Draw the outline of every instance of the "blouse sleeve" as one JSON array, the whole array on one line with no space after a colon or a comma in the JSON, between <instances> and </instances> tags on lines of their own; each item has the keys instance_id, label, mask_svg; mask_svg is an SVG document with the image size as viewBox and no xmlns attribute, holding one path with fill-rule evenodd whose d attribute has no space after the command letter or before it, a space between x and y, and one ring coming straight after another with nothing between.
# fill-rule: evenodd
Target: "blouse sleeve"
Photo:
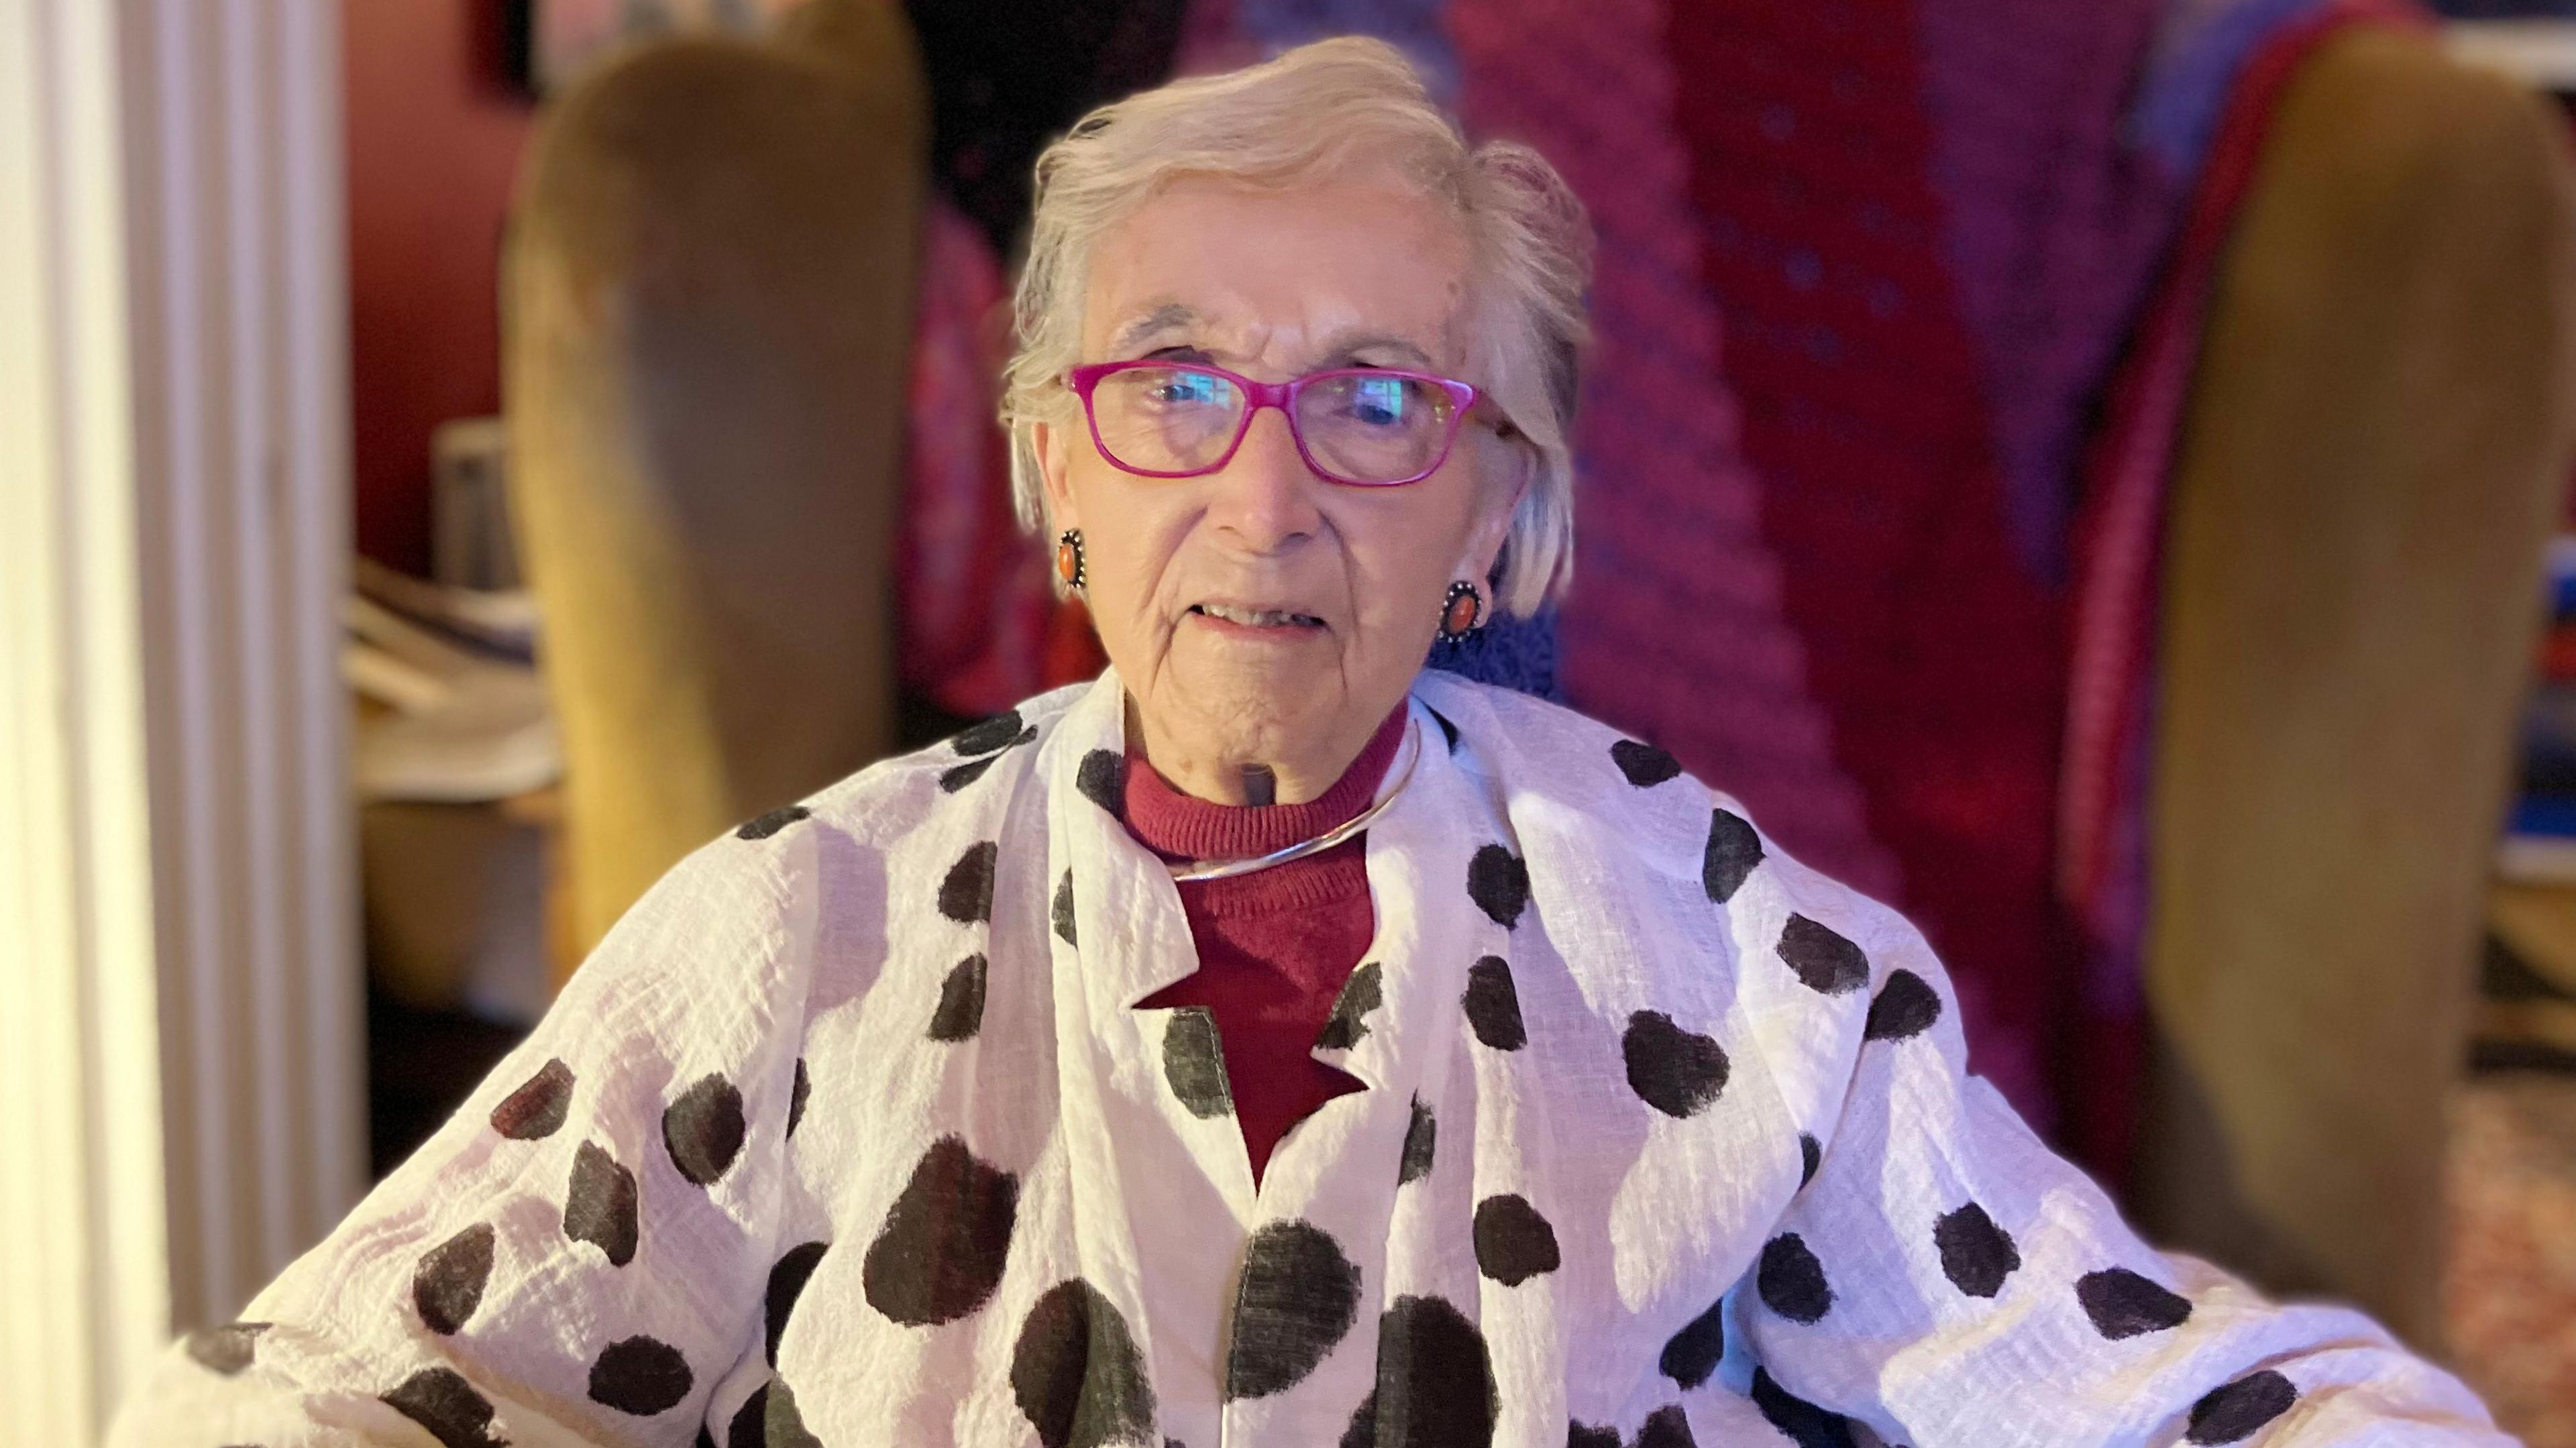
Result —
<instances>
[{"instance_id":1,"label":"blouse sleeve","mask_svg":"<svg viewBox=\"0 0 2576 1448\"><path fill-rule=\"evenodd\" d=\"M408 1448L692 1443L713 1386L756 1340L763 1285L771 1268L787 1139L804 1101L800 1050L814 908L807 829L763 834L751 828L701 849L647 894L607 936L536 1030L409 1161L384 1180L339 1227L257 1296L235 1324L188 1334L129 1399L108 1439L112 1448L370 1444Z\"/></svg>"},{"instance_id":2,"label":"blouse sleeve","mask_svg":"<svg viewBox=\"0 0 2576 1448\"><path fill-rule=\"evenodd\" d=\"M2408 1354L2367 1317L2342 1307L2273 1305L2213 1267L2143 1245L2095 1183L2044 1147L1989 1084L1969 1075L1951 984L1918 933L1892 913L1865 906L1845 926L1867 960L1866 993L1850 991L1838 1035L1849 1083L1829 1140L1733 1303L1752 1368L1750 1389L1765 1418L1801 1448L1859 1442L1846 1417L1907 1448L2248 1443L2280 1448L2508 1445L2475 1398L2451 1377ZM1778 951L1819 956L1850 948L1815 921L1794 922Z\"/></svg>"}]
</instances>

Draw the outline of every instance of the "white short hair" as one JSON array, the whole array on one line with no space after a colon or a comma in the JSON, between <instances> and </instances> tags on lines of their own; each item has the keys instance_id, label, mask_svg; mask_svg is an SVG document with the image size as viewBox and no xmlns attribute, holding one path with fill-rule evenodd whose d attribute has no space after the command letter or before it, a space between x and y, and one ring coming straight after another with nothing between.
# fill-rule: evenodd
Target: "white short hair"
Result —
<instances>
[{"instance_id":1,"label":"white short hair","mask_svg":"<svg viewBox=\"0 0 2576 1448\"><path fill-rule=\"evenodd\" d=\"M1240 71L1172 83L1093 110L1038 158L1033 233L1014 302L1018 347L1006 370L1001 420L1011 433L1013 486L1023 523L1042 528L1046 509L1033 428L1071 420L1075 407L1063 374L1079 361L1089 251L1098 238L1166 181L1201 175L1264 189L1285 189L1361 166L1390 168L1451 208L1466 231L1472 252L1470 374L1533 447L1537 461L1505 542L1497 606L1525 617L1562 588L1572 562L1572 426L1586 326L1583 301L1590 277L1592 234L1581 205L1548 161L1524 145L1498 141L1470 147L1454 120L1437 108L1402 53L1374 38L1339 38L1306 45Z\"/></svg>"}]
</instances>

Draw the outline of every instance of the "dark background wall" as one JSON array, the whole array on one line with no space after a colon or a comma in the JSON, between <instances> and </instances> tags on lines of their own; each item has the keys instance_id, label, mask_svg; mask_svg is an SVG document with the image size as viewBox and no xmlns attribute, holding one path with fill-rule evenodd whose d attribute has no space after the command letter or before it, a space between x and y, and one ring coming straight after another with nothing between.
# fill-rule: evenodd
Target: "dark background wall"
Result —
<instances>
[{"instance_id":1,"label":"dark background wall","mask_svg":"<svg viewBox=\"0 0 2576 1448\"><path fill-rule=\"evenodd\" d=\"M495 268L513 175L533 115L530 103L512 91L503 59L501 0L347 0L342 9L346 95L355 507L358 546L364 553L409 572L426 573L429 549L429 440L436 425L448 418L491 414L499 409Z\"/></svg>"}]
</instances>

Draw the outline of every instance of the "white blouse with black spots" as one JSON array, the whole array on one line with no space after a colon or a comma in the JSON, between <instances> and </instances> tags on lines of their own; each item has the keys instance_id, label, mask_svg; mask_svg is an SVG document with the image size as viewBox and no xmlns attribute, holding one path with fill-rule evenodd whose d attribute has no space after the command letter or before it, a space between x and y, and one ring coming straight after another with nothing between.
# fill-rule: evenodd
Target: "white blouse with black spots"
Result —
<instances>
[{"instance_id":1,"label":"white blouse with black spots","mask_svg":"<svg viewBox=\"0 0 2576 1448\"><path fill-rule=\"evenodd\" d=\"M1410 708L1421 756L1410 785L1366 837L1377 934L1316 1051L1369 1088L1331 1101L1287 1134L1256 1192L1207 1013L1135 1006L1196 967L1174 885L1118 821L1122 696L1114 673L849 781L703 848L636 906L472 1103L228 1327L190 1335L126 1412L113 1442L134 1447L647 1444L783 1448L1170 1448L1716 1448L1720 1445L2505 1444L2473 1397L2350 1310L2272 1306L2220 1272L2142 1246L2091 1182L2050 1154L1966 1064L1945 974L1903 919L1791 861L1662 752L1520 695L1426 674Z\"/></svg>"}]
</instances>

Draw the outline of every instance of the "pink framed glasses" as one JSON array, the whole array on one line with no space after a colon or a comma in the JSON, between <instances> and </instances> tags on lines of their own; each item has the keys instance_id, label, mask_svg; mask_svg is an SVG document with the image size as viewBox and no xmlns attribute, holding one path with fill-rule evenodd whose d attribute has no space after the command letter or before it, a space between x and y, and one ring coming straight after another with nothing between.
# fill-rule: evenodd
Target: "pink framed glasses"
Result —
<instances>
[{"instance_id":1,"label":"pink framed glasses","mask_svg":"<svg viewBox=\"0 0 2576 1448\"><path fill-rule=\"evenodd\" d=\"M1462 422L1480 394L1471 384L1426 373L1382 368L1342 368L1314 372L1280 383L1264 383L1206 364L1141 360L1086 364L1069 370L1067 381L1084 406L1092 436L1103 456L1128 473L1157 478L1197 477L1224 468L1239 448L1258 409L1278 407L1286 417L1298 452L1311 470L1330 481L1351 486L1382 487L1416 483L1436 471L1450 451Z\"/></svg>"}]
</instances>

